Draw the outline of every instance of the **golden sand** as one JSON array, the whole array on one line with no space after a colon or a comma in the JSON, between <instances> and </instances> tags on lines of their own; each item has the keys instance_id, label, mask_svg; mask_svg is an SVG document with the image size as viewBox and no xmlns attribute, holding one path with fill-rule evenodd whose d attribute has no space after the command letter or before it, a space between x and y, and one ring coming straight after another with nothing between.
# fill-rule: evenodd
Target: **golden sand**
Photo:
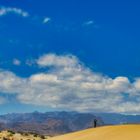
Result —
<instances>
[{"instance_id":1,"label":"golden sand","mask_svg":"<svg viewBox=\"0 0 140 140\"><path fill-rule=\"evenodd\" d=\"M140 125L119 125L115 126L107 126L95 128L93 128L81 131L73 133L70 133L65 135L59 136L53 138L47 139L50 140L140 140Z\"/></svg>"}]
</instances>

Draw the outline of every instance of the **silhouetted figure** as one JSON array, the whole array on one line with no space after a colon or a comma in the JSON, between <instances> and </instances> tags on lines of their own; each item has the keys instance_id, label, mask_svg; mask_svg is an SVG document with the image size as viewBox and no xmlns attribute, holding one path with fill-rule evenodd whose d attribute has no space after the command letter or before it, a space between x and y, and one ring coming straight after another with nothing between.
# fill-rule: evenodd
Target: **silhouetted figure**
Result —
<instances>
[{"instance_id":1,"label":"silhouetted figure","mask_svg":"<svg viewBox=\"0 0 140 140\"><path fill-rule=\"evenodd\" d=\"M97 119L94 119L94 128L98 127L97 126Z\"/></svg>"}]
</instances>

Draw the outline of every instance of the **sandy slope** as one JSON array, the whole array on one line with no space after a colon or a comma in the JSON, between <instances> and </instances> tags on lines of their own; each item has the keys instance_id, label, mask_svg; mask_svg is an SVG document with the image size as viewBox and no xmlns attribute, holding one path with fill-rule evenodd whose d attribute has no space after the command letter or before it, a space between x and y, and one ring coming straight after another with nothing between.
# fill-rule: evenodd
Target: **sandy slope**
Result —
<instances>
[{"instance_id":1,"label":"sandy slope","mask_svg":"<svg viewBox=\"0 0 140 140\"><path fill-rule=\"evenodd\" d=\"M140 125L119 125L117 126L108 126L96 128L89 129L82 131L77 132L64 135L55 137L53 138L47 139L50 140L140 140Z\"/></svg>"},{"instance_id":2,"label":"sandy slope","mask_svg":"<svg viewBox=\"0 0 140 140\"><path fill-rule=\"evenodd\" d=\"M9 140L42 140L42 138L38 136L35 136L29 133L26 134L28 135L24 135L20 133L14 133L14 134L8 131L3 131L1 132L0 133L0 140L3 140L3 138L7 138ZM46 137L47 138L43 140L45 140L48 138Z\"/></svg>"}]
</instances>

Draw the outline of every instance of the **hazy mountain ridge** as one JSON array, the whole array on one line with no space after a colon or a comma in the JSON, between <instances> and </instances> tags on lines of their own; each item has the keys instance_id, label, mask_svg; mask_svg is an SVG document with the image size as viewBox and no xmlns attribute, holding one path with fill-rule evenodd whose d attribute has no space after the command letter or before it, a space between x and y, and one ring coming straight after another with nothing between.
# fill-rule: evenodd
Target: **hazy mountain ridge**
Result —
<instances>
[{"instance_id":1,"label":"hazy mountain ridge","mask_svg":"<svg viewBox=\"0 0 140 140\"><path fill-rule=\"evenodd\" d=\"M101 120L103 120L105 124L139 124L140 122L140 115L127 115L123 114L111 113L95 113L96 116L101 116L99 117L103 119Z\"/></svg>"},{"instance_id":2,"label":"hazy mountain ridge","mask_svg":"<svg viewBox=\"0 0 140 140\"><path fill-rule=\"evenodd\" d=\"M25 132L34 132L40 134L51 135L55 135L64 134L70 132L72 132L85 129L88 128L93 127L94 118L98 120L98 125L118 124L122 124L129 123L129 124L140 123L140 115L126 115L111 113L84 113L70 112L66 112L62 111L64 112L52 112L42 113L38 112L28 113L23 113L19 114L17 113L2 115L0 115L0 130L8 130L6 129L12 130L16 132L18 131Z\"/></svg>"},{"instance_id":3,"label":"hazy mountain ridge","mask_svg":"<svg viewBox=\"0 0 140 140\"><path fill-rule=\"evenodd\" d=\"M94 115L89 113L85 113L69 112L50 112L44 113L35 112L31 113L26 113L18 114L14 113L14 114L1 115L0 118L0 129L2 130L9 129L14 131L29 132L33 132L41 134L50 135L55 135L62 134L66 133L80 130L88 128L93 126L94 119L97 119L98 121L98 125L102 125L104 124L102 120Z\"/></svg>"}]
</instances>

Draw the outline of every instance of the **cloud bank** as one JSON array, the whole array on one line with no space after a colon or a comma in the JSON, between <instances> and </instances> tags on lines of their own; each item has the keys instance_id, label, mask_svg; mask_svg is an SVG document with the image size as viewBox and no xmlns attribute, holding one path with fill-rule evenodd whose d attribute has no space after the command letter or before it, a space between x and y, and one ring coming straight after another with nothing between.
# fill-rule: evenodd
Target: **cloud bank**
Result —
<instances>
[{"instance_id":1,"label":"cloud bank","mask_svg":"<svg viewBox=\"0 0 140 140\"><path fill-rule=\"evenodd\" d=\"M100 73L97 73L92 70L84 65L76 56L72 55L66 55L46 54L35 60L36 65L41 68L46 70L43 72L34 74L27 78L22 78L18 76L12 72L3 70L0 71L0 92L4 94L14 94L19 102L26 104L40 105L52 108L60 109L65 110L70 110L86 112L90 111L103 112L129 113L136 113L140 114L140 78L135 79L134 82L130 82L130 81L127 77L119 76L113 79L113 78L107 76Z\"/></svg>"}]
</instances>

